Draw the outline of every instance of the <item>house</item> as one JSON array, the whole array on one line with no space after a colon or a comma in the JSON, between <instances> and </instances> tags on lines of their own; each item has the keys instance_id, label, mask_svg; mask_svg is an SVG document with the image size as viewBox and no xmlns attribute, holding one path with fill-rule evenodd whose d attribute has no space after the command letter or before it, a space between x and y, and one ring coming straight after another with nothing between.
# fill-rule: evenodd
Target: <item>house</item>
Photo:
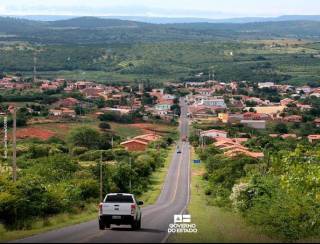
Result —
<instances>
[{"instance_id":1,"label":"house","mask_svg":"<svg viewBox=\"0 0 320 244\"><path fill-rule=\"evenodd\" d=\"M319 129L320 125L320 118L318 118L314 120L314 122Z\"/></svg>"},{"instance_id":2,"label":"house","mask_svg":"<svg viewBox=\"0 0 320 244\"><path fill-rule=\"evenodd\" d=\"M64 117L75 118L76 116L76 112L74 110L66 108L62 108L60 109L53 109L49 110L49 114L55 117Z\"/></svg>"},{"instance_id":3,"label":"house","mask_svg":"<svg viewBox=\"0 0 320 244\"><path fill-rule=\"evenodd\" d=\"M133 140L129 140L121 143L120 145L124 147L128 151L142 151L146 150L147 146L148 148L148 143L144 141L135 139L131 139Z\"/></svg>"},{"instance_id":4,"label":"house","mask_svg":"<svg viewBox=\"0 0 320 244\"><path fill-rule=\"evenodd\" d=\"M282 139L286 139L290 138L295 139L297 138L297 135L295 134L284 134L280 136Z\"/></svg>"},{"instance_id":5,"label":"house","mask_svg":"<svg viewBox=\"0 0 320 244\"><path fill-rule=\"evenodd\" d=\"M298 103L296 105L300 110L304 111L312 109L312 106L310 105Z\"/></svg>"},{"instance_id":6,"label":"house","mask_svg":"<svg viewBox=\"0 0 320 244\"><path fill-rule=\"evenodd\" d=\"M237 82L236 81L232 81L230 84L230 86L231 90L236 91L237 90L239 86Z\"/></svg>"},{"instance_id":7,"label":"house","mask_svg":"<svg viewBox=\"0 0 320 244\"><path fill-rule=\"evenodd\" d=\"M280 105L283 106L289 106L287 105L291 104L295 102L295 100L288 98L284 98L286 99L282 99L280 102Z\"/></svg>"},{"instance_id":8,"label":"house","mask_svg":"<svg viewBox=\"0 0 320 244\"><path fill-rule=\"evenodd\" d=\"M72 108L80 104L80 101L77 99L70 97L68 98L62 99L55 103L54 106L57 107L61 107Z\"/></svg>"},{"instance_id":9,"label":"house","mask_svg":"<svg viewBox=\"0 0 320 244\"><path fill-rule=\"evenodd\" d=\"M135 139L144 140L142 141L148 142L152 142L160 139L161 137L158 135L153 133L152 135L151 133L149 134L141 135L134 138Z\"/></svg>"},{"instance_id":10,"label":"house","mask_svg":"<svg viewBox=\"0 0 320 244\"><path fill-rule=\"evenodd\" d=\"M285 122L300 123L302 122L302 116L296 115L289 115L291 116L287 116L283 118L284 123Z\"/></svg>"},{"instance_id":11,"label":"house","mask_svg":"<svg viewBox=\"0 0 320 244\"><path fill-rule=\"evenodd\" d=\"M314 91L309 95L315 97L320 98L320 89L318 89Z\"/></svg>"},{"instance_id":12,"label":"house","mask_svg":"<svg viewBox=\"0 0 320 244\"><path fill-rule=\"evenodd\" d=\"M266 127L266 121L264 120L241 120L240 123L245 125L246 126L250 128L259 129L265 129Z\"/></svg>"},{"instance_id":13,"label":"house","mask_svg":"<svg viewBox=\"0 0 320 244\"><path fill-rule=\"evenodd\" d=\"M168 103L160 103L155 105L155 109L159 111L165 111L170 110L172 105Z\"/></svg>"},{"instance_id":14,"label":"house","mask_svg":"<svg viewBox=\"0 0 320 244\"><path fill-rule=\"evenodd\" d=\"M262 113L247 112L243 114L243 120L269 120L271 119L270 115Z\"/></svg>"},{"instance_id":15,"label":"house","mask_svg":"<svg viewBox=\"0 0 320 244\"><path fill-rule=\"evenodd\" d=\"M317 142L315 141L320 141L320 135L309 135L308 138L309 142L312 143Z\"/></svg>"},{"instance_id":16,"label":"house","mask_svg":"<svg viewBox=\"0 0 320 244\"><path fill-rule=\"evenodd\" d=\"M54 84L47 83L43 83L45 84L42 84L40 88L42 89L40 90L57 90L58 88L58 86Z\"/></svg>"},{"instance_id":17,"label":"house","mask_svg":"<svg viewBox=\"0 0 320 244\"><path fill-rule=\"evenodd\" d=\"M242 99L246 104L248 102L253 103L259 105L266 105L267 103L261 99L257 97L253 97L243 96Z\"/></svg>"},{"instance_id":18,"label":"house","mask_svg":"<svg viewBox=\"0 0 320 244\"><path fill-rule=\"evenodd\" d=\"M252 152L244 149L238 148L234 149L229 151L227 151L223 154L229 157L236 157L240 155L245 155L245 156L257 159L262 158L264 157L264 153L260 152Z\"/></svg>"},{"instance_id":19,"label":"house","mask_svg":"<svg viewBox=\"0 0 320 244\"><path fill-rule=\"evenodd\" d=\"M210 88L197 88L199 89L195 89L194 91L199 94L203 96L210 96L215 92Z\"/></svg>"},{"instance_id":20,"label":"house","mask_svg":"<svg viewBox=\"0 0 320 244\"><path fill-rule=\"evenodd\" d=\"M189 107L189 110L191 117L196 118L207 118L211 117L215 115L215 110L212 108L205 106L200 106L194 105Z\"/></svg>"},{"instance_id":21,"label":"house","mask_svg":"<svg viewBox=\"0 0 320 244\"><path fill-rule=\"evenodd\" d=\"M205 82L186 82L185 85L186 88L191 87L203 87L207 85L207 83Z\"/></svg>"},{"instance_id":22,"label":"house","mask_svg":"<svg viewBox=\"0 0 320 244\"><path fill-rule=\"evenodd\" d=\"M93 82L85 81L79 81L74 84L75 89L80 90L86 89L89 88L93 88L97 85Z\"/></svg>"},{"instance_id":23,"label":"house","mask_svg":"<svg viewBox=\"0 0 320 244\"><path fill-rule=\"evenodd\" d=\"M199 103L198 105L203 106L213 107L220 108L224 109L228 107L226 105L224 99L202 99Z\"/></svg>"},{"instance_id":24,"label":"house","mask_svg":"<svg viewBox=\"0 0 320 244\"><path fill-rule=\"evenodd\" d=\"M270 88L275 88L275 83L273 82L260 82L259 84L258 82L258 87L259 89Z\"/></svg>"},{"instance_id":25,"label":"house","mask_svg":"<svg viewBox=\"0 0 320 244\"><path fill-rule=\"evenodd\" d=\"M234 139L230 138L216 138L216 143L215 141L214 146L224 151L224 155L228 156L229 157L235 157L241 155L243 155L254 158L261 158L265 155L263 153L259 152L252 152L247 148L243 146L238 142L241 141L245 141L243 140L237 140L241 138Z\"/></svg>"},{"instance_id":26,"label":"house","mask_svg":"<svg viewBox=\"0 0 320 244\"><path fill-rule=\"evenodd\" d=\"M209 131L204 131L200 133L200 137L218 138L217 137L227 138L228 133L226 131L216 130L207 130Z\"/></svg>"},{"instance_id":27,"label":"house","mask_svg":"<svg viewBox=\"0 0 320 244\"><path fill-rule=\"evenodd\" d=\"M95 87L91 88L86 88L82 90L81 89L81 93L85 95L86 98L98 98L102 95L99 94L103 94L104 90L103 88L98 87Z\"/></svg>"},{"instance_id":28,"label":"house","mask_svg":"<svg viewBox=\"0 0 320 244\"><path fill-rule=\"evenodd\" d=\"M298 87L297 86L296 91L299 95L301 93L306 94L310 94L312 92L312 88L309 86L301 86L303 87Z\"/></svg>"},{"instance_id":29,"label":"house","mask_svg":"<svg viewBox=\"0 0 320 244\"><path fill-rule=\"evenodd\" d=\"M152 142L157 140L161 137L155 134L146 134L144 135L138 136L133 138L133 139L123 142L119 145L124 146L126 150L131 151L143 151L147 149L148 145Z\"/></svg>"}]
</instances>

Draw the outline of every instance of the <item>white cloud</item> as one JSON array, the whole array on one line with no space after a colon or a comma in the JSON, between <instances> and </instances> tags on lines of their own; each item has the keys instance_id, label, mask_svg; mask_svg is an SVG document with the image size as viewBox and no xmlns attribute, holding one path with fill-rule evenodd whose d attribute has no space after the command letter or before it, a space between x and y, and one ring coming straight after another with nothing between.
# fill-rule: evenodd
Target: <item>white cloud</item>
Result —
<instances>
[{"instance_id":1,"label":"white cloud","mask_svg":"<svg viewBox=\"0 0 320 244\"><path fill-rule=\"evenodd\" d=\"M6 10L6 6L1 4L0 5L0 12L1 14L5 14Z\"/></svg>"},{"instance_id":2,"label":"white cloud","mask_svg":"<svg viewBox=\"0 0 320 244\"><path fill-rule=\"evenodd\" d=\"M190 0L88 0L10 0L0 0L0 14L46 14L57 15L61 14L84 15L136 15L159 16L183 16L210 17L217 18L226 16L230 17L251 16L265 16L287 14L316 14L320 12L320 0L271 0L267 1L247 0L196 0L198 1Z\"/></svg>"}]
</instances>

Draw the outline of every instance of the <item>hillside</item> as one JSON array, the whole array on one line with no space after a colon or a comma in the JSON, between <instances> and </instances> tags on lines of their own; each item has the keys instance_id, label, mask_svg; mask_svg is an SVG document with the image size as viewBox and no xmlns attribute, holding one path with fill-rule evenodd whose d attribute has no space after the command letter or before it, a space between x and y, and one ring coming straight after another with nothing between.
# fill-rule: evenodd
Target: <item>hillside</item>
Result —
<instances>
[{"instance_id":1,"label":"hillside","mask_svg":"<svg viewBox=\"0 0 320 244\"><path fill-rule=\"evenodd\" d=\"M26 41L45 44L86 44L109 43L126 43L149 42L174 41L182 41L199 40L203 41L214 40L229 40L287 38L316 39L320 39L320 22L316 21L300 21L260 22L240 24L232 23L196 23L174 24L149 24L141 22L115 19L105 19L93 17L83 17L65 20L51 21L34 21L22 19L0 17L0 33L2 33L0 41Z\"/></svg>"}]
</instances>

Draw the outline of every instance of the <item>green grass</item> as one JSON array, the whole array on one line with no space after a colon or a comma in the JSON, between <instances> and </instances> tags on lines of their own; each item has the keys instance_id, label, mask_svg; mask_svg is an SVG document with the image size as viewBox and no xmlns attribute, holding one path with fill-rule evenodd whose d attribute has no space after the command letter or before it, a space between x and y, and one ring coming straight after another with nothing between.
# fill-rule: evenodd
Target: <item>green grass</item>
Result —
<instances>
[{"instance_id":1,"label":"green grass","mask_svg":"<svg viewBox=\"0 0 320 244\"><path fill-rule=\"evenodd\" d=\"M111 125L112 130L116 132L120 137L125 138L130 138L143 134L143 132L141 129L137 128L134 127L129 124L123 124L111 122L107 122Z\"/></svg>"},{"instance_id":2,"label":"green grass","mask_svg":"<svg viewBox=\"0 0 320 244\"><path fill-rule=\"evenodd\" d=\"M61 228L82 223L85 222L90 221L97 217L98 209L96 204L89 204L84 210L78 213L68 214L69 213L61 214L42 220L38 220L33 223L30 230L7 231L2 224L0 226L0 242L5 242L24 238L42 233Z\"/></svg>"},{"instance_id":3,"label":"green grass","mask_svg":"<svg viewBox=\"0 0 320 244\"><path fill-rule=\"evenodd\" d=\"M192 217L192 222L197 225L198 230L198 234L180 234L171 236L170 241L180 243L192 243L197 242L210 243L223 242L221 243L232 242L238 242L242 243L247 242L253 243L270 242L275 242L275 241L260 233L254 228L247 225L242 217L235 213L216 207L208 205L208 202L204 192L205 187L205 183L202 178L205 169L203 165L192 165L192 178L191 199L188 210ZM193 159L195 159L195 155L193 154Z\"/></svg>"},{"instance_id":4,"label":"green grass","mask_svg":"<svg viewBox=\"0 0 320 244\"><path fill-rule=\"evenodd\" d=\"M169 152L164 167L160 168L158 171L154 172L151 178L152 183L149 190L142 195L141 200L144 201L144 205L146 206L155 204L162 190L163 185L167 175L168 169L171 163L174 151L174 147L172 147Z\"/></svg>"}]
</instances>

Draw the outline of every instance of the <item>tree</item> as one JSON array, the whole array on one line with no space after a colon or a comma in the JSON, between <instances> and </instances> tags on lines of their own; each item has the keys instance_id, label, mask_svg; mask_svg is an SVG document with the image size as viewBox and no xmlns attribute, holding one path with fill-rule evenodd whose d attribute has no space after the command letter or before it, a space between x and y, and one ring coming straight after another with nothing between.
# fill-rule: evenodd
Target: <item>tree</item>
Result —
<instances>
[{"instance_id":1,"label":"tree","mask_svg":"<svg viewBox=\"0 0 320 244\"><path fill-rule=\"evenodd\" d=\"M109 124L105 122L101 122L99 125L99 128L103 130L107 130L111 129L111 128L110 124Z\"/></svg>"},{"instance_id":2,"label":"tree","mask_svg":"<svg viewBox=\"0 0 320 244\"><path fill-rule=\"evenodd\" d=\"M84 126L72 130L69 135L68 140L71 145L74 146L86 147L90 149L98 149L99 147L99 143L100 133L95 129L88 127Z\"/></svg>"},{"instance_id":3,"label":"tree","mask_svg":"<svg viewBox=\"0 0 320 244\"><path fill-rule=\"evenodd\" d=\"M286 124L282 123L277 123L274 128L275 132L279 133L284 134L288 133L288 128Z\"/></svg>"}]
</instances>

